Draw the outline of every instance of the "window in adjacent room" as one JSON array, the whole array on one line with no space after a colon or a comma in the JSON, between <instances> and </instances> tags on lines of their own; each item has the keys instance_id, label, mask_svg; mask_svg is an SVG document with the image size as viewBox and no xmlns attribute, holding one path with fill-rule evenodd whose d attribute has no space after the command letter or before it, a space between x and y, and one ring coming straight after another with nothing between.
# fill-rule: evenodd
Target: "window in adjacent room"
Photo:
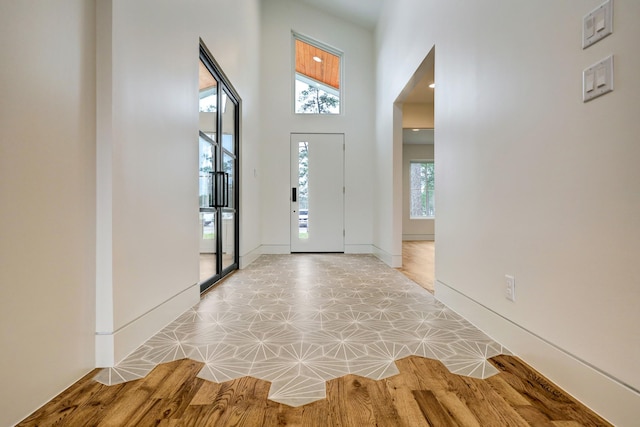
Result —
<instances>
[{"instance_id":1,"label":"window in adjacent room","mask_svg":"<svg viewBox=\"0 0 640 427\"><path fill-rule=\"evenodd\" d=\"M341 108L341 71L342 53L300 35L294 34L295 76L295 85L294 96L295 114L340 114Z\"/></svg>"},{"instance_id":2,"label":"window in adjacent room","mask_svg":"<svg viewBox=\"0 0 640 427\"><path fill-rule=\"evenodd\" d=\"M434 161L410 161L410 216L412 219L427 218L435 218L434 192Z\"/></svg>"}]
</instances>

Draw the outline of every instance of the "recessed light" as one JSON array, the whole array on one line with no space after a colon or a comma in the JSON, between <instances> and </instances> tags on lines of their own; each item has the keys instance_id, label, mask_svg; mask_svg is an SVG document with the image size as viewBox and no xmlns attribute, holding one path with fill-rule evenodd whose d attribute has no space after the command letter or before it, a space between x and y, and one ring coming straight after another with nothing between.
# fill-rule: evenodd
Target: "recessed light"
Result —
<instances>
[{"instance_id":1,"label":"recessed light","mask_svg":"<svg viewBox=\"0 0 640 427\"><path fill-rule=\"evenodd\" d=\"M315 55L312 59L317 62L319 63L323 61L322 60L320 57L316 56Z\"/></svg>"},{"instance_id":2,"label":"recessed light","mask_svg":"<svg viewBox=\"0 0 640 427\"><path fill-rule=\"evenodd\" d=\"M412 129L413 132L417 132L421 130L419 129L415 128L417 129Z\"/></svg>"},{"instance_id":3,"label":"recessed light","mask_svg":"<svg viewBox=\"0 0 640 427\"><path fill-rule=\"evenodd\" d=\"M429 88L433 88L431 89L435 88L435 83L431 83L430 85L429 83Z\"/></svg>"}]
</instances>

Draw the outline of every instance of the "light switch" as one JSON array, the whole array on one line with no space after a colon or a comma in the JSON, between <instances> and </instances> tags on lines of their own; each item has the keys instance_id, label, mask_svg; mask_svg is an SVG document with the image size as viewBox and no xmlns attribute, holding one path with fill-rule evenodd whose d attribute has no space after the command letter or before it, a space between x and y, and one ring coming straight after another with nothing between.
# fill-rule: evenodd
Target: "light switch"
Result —
<instances>
[{"instance_id":1,"label":"light switch","mask_svg":"<svg viewBox=\"0 0 640 427\"><path fill-rule=\"evenodd\" d=\"M613 64L613 55L612 55L589 67L583 71L583 101L586 102L612 91L614 87L613 82L614 73Z\"/></svg>"},{"instance_id":2,"label":"light switch","mask_svg":"<svg viewBox=\"0 0 640 427\"><path fill-rule=\"evenodd\" d=\"M609 35L613 32L613 0L607 0L602 5L583 17L583 50L600 40Z\"/></svg>"},{"instance_id":3,"label":"light switch","mask_svg":"<svg viewBox=\"0 0 640 427\"><path fill-rule=\"evenodd\" d=\"M606 83L606 70L604 66L605 65L601 65L596 68L596 86L599 88L605 85Z\"/></svg>"},{"instance_id":4,"label":"light switch","mask_svg":"<svg viewBox=\"0 0 640 427\"><path fill-rule=\"evenodd\" d=\"M585 35L586 39L588 39L594 36L595 32L595 26L594 19L593 17L589 17L585 23Z\"/></svg>"},{"instance_id":5,"label":"light switch","mask_svg":"<svg viewBox=\"0 0 640 427\"><path fill-rule=\"evenodd\" d=\"M595 20L595 32L599 32L604 30L606 26L605 22L606 14L606 10L602 9L599 9L596 13L594 20Z\"/></svg>"},{"instance_id":6,"label":"light switch","mask_svg":"<svg viewBox=\"0 0 640 427\"><path fill-rule=\"evenodd\" d=\"M587 93L593 91L595 87L594 86L594 74L591 70L585 74L585 90Z\"/></svg>"}]
</instances>

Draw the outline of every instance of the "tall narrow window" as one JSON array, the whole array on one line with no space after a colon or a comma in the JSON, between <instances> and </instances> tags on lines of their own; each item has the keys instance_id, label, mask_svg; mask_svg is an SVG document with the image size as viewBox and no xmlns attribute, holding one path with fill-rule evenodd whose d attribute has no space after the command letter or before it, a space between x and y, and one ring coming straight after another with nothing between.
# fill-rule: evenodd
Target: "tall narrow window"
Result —
<instances>
[{"instance_id":1,"label":"tall narrow window","mask_svg":"<svg viewBox=\"0 0 640 427\"><path fill-rule=\"evenodd\" d=\"M328 47L295 34L294 33L295 51L295 112L301 114L339 114L341 106L341 53Z\"/></svg>"},{"instance_id":2,"label":"tall narrow window","mask_svg":"<svg viewBox=\"0 0 640 427\"><path fill-rule=\"evenodd\" d=\"M410 161L410 218L431 218L435 217L434 193L435 189L434 172L434 161Z\"/></svg>"}]
</instances>

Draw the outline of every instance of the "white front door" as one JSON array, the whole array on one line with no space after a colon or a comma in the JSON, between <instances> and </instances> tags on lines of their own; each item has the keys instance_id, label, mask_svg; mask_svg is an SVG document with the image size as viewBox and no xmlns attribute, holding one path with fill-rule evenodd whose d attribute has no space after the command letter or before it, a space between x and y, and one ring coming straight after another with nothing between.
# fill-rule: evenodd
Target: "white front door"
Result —
<instances>
[{"instance_id":1,"label":"white front door","mask_svg":"<svg viewBox=\"0 0 640 427\"><path fill-rule=\"evenodd\" d=\"M344 252L344 134L291 134L291 187L290 192L291 252Z\"/></svg>"}]
</instances>

